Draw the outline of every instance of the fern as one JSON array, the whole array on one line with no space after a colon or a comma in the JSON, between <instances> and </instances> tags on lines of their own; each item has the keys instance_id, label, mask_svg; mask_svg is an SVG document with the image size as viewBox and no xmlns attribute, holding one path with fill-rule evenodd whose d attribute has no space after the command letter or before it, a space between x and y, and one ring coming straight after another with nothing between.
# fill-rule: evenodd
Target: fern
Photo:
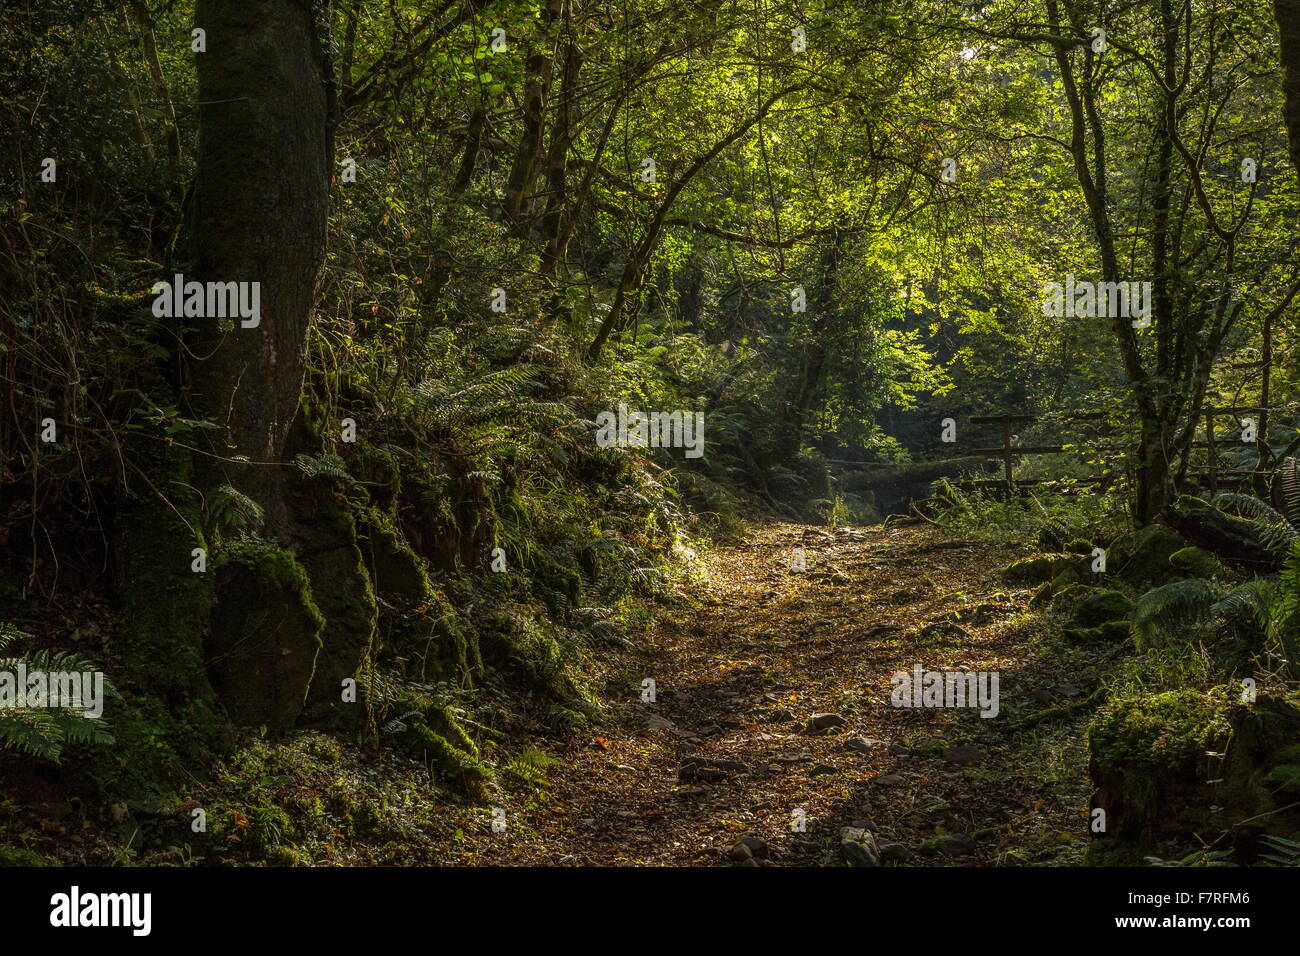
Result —
<instances>
[{"instance_id":1,"label":"fern","mask_svg":"<svg viewBox=\"0 0 1300 956\"><path fill-rule=\"evenodd\" d=\"M1139 597L1132 612L1136 635L1142 641L1148 640L1167 628L1183 625L1204 623L1212 617L1213 608L1223 595L1218 586L1204 579L1191 578L1172 582L1147 592Z\"/></svg>"},{"instance_id":2,"label":"fern","mask_svg":"<svg viewBox=\"0 0 1300 956\"><path fill-rule=\"evenodd\" d=\"M1244 519L1250 523L1255 533L1267 549L1277 554L1285 554L1294 543L1300 540L1300 532L1279 512L1267 503L1256 497L1247 494L1225 492L1217 495L1212 503L1221 510Z\"/></svg>"},{"instance_id":3,"label":"fern","mask_svg":"<svg viewBox=\"0 0 1300 956\"><path fill-rule=\"evenodd\" d=\"M1277 644L1293 675L1300 676L1300 543L1293 545L1278 578L1274 600L1271 606L1268 634Z\"/></svg>"},{"instance_id":4,"label":"fern","mask_svg":"<svg viewBox=\"0 0 1300 956\"><path fill-rule=\"evenodd\" d=\"M1273 835L1265 834L1260 838L1272 853L1261 854L1261 859L1273 865L1289 867L1295 867L1300 866L1300 841Z\"/></svg>"},{"instance_id":5,"label":"fern","mask_svg":"<svg viewBox=\"0 0 1300 956\"><path fill-rule=\"evenodd\" d=\"M207 530L210 537L219 537L228 533L244 534L256 532L263 521L264 511L258 503L229 484L222 484L207 498Z\"/></svg>"},{"instance_id":6,"label":"fern","mask_svg":"<svg viewBox=\"0 0 1300 956\"><path fill-rule=\"evenodd\" d=\"M318 457L300 453L295 456L295 462L304 475L309 478L314 478L323 476L333 478L351 483L355 481L352 475L348 472L342 459L335 455L329 454L323 454Z\"/></svg>"},{"instance_id":7,"label":"fern","mask_svg":"<svg viewBox=\"0 0 1300 956\"><path fill-rule=\"evenodd\" d=\"M1290 523L1295 527L1300 528L1300 463L1293 457L1288 457L1281 462L1277 471L1277 486L1282 505L1282 510Z\"/></svg>"},{"instance_id":8,"label":"fern","mask_svg":"<svg viewBox=\"0 0 1300 956\"><path fill-rule=\"evenodd\" d=\"M110 744L114 742L105 718L89 718L70 708L17 706L0 709L0 749L6 749L55 763L60 763L64 746L68 744ZM93 672L98 670L93 664L69 654L43 650L23 657L0 658L0 673L15 674L21 665L28 672ZM0 651L6 650L17 638L29 636L8 624L0 624ZM104 696L117 696L111 682L104 679Z\"/></svg>"}]
</instances>

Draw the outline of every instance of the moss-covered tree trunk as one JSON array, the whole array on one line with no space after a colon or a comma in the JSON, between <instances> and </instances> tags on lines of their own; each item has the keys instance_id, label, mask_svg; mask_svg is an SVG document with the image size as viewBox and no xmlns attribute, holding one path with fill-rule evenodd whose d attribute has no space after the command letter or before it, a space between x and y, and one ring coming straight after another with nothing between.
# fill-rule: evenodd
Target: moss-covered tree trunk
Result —
<instances>
[{"instance_id":1,"label":"moss-covered tree trunk","mask_svg":"<svg viewBox=\"0 0 1300 956\"><path fill-rule=\"evenodd\" d=\"M327 207L332 165L333 91L328 39L328 4L306 0L198 0L194 23L205 32L206 51L196 53L200 142L185 246L188 281L256 284L257 316L188 316L186 401L195 414L220 426L195 456L192 485L210 501L217 488L228 484L263 506L265 525L223 542L211 540L207 614L187 630L187 646L201 639L204 671L227 714L237 723L284 729L300 718L315 678L332 686L313 696L312 717L336 723L340 708L355 718L357 707L340 707L339 679L355 674L371 643L376 609L346 501L339 489L310 483L290 463L295 452L320 449L321 422L309 427L302 409L307 339L325 254ZM139 658L153 660L149 620L195 610L149 584L139 569L133 574ZM186 547L136 556L143 561L189 557L188 543ZM205 596L194 588L172 589L192 604Z\"/></svg>"},{"instance_id":2,"label":"moss-covered tree trunk","mask_svg":"<svg viewBox=\"0 0 1300 956\"><path fill-rule=\"evenodd\" d=\"M1284 118L1288 134L1291 160L1296 171L1300 175L1300 0L1274 0L1274 11L1279 30L1280 41L1279 54L1283 70Z\"/></svg>"}]
</instances>

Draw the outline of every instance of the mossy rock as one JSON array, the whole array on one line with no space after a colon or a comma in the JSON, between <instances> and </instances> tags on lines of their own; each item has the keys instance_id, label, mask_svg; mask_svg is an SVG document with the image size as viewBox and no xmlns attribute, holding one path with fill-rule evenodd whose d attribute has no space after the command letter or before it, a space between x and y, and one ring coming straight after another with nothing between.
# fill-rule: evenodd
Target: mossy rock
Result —
<instances>
[{"instance_id":1,"label":"mossy rock","mask_svg":"<svg viewBox=\"0 0 1300 956\"><path fill-rule=\"evenodd\" d=\"M1082 583L1082 579L1078 570L1073 567L1067 567L1050 580L1050 586L1053 594L1060 593L1072 586L1077 585Z\"/></svg>"},{"instance_id":2,"label":"mossy rock","mask_svg":"<svg viewBox=\"0 0 1300 956\"><path fill-rule=\"evenodd\" d=\"M1133 585L1152 586L1163 584L1180 576L1170 563L1170 556L1188 547L1188 542L1165 525L1153 524L1121 536L1112 543L1107 551L1107 569Z\"/></svg>"},{"instance_id":3,"label":"mossy rock","mask_svg":"<svg viewBox=\"0 0 1300 956\"><path fill-rule=\"evenodd\" d=\"M356 728L365 712L361 701L345 702L342 696L342 681L356 677L373 651L379 610L370 577L358 540L358 533L351 504L338 485L322 479L299 479L291 485L286 499L294 517L291 543L310 584L311 597L323 619L321 646L302 721L313 726L338 730Z\"/></svg>"},{"instance_id":4,"label":"mossy rock","mask_svg":"<svg viewBox=\"0 0 1300 956\"><path fill-rule=\"evenodd\" d=\"M1169 522L1192 543L1211 551L1223 560L1256 573L1278 570L1282 563L1280 554L1260 537L1260 527L1244 518L1226 513L1203 499L1185 495L1180 497L1168 508Z\"/></svg>"},{"instance_id":5,"label":"mossy rock","mask_svg":"<svg viewBox=\"0 0 1300 956\"><path fill-rule=\"evenodd\" d=\"M218 559L216 604L213 611L211 631L205 644L208 672L225 711L238 726L263 726L274 732L291 728L305 706L326 621L314 601L306 572L293 555L267 540L236 543Z\"/></svg>"},{"instance_id":6,"label":"mossy rock","mask_svg":"<svg viewBox=\"0 0 1300 956\"><path fill-rule=\"evenodd\" d=\"M1190 577L1210 579L1222 578L1225 572L1223 566L1213 554L1195 546L1191 546L1175 552L1169 557L1169 562L1172 567Z\"/></svg>"},{"instance_id":7,"label":"mossy rock","mask_svg":"<svg viewBox=\"0 0 1300 956\"><path fill-rule=\"evenodd\" d=\"M409 609L394 609L383 617L382 625L385 643L406 662L406 677L423 682L449 681L462 686L472 685L485 674L477 631L456 610L441 591L434 589L429 592L425 605Z\"/></svg>"},{"instance_id":8,"label":"mossy rock","mask_svg":"<svg viewBox=\"0 0 1300 956\"><path fill-rule=\"evenodd\" d=\"M1065 570L1076 567L1080 559L1074 555L1055 553L1030 555L1012 562L998 572L1000 579L1005 583L1015 585L1035 585L1050 581Z\"/></svg>"},{"instance_id":9,"label":"mossy rock","mask_svg":"<svg viewBox=\"0 0 1300 956\"><path fill-rule=\"evenodd\" d=\"M1073 643L1080 644L1090 644L1095 643L1116 644L1126 641L1131 636L1132 626L1130 622L1123 620L1106 621L1100 625L1091 627L1073 626L1063 627L1062 634Z\"/></svg>"},{"instance_id":10,"label":"mossy rock","mask_svg":"<svg viewBox=\"0 0 1300 956\"><path fill-rule=\"evenodd\" d=\"M1296 797L1278 784L1291 780L1291 771L1283 770L1270 780L1268 775L1289 764L1300 735L1300 710L1291 701L1262 696L1252 705L1240 703L1240 686L1230 684L1207 691L1188 689L1108 702L1089 726L1090 774L1097 791L1093 804L1107 811L1107 837L1149 848L1167 840L1199 845L1225 832L1239 862L1250 862L1260 851L1260 836L1266 832L1291 839L1300 834L1300 809L1291 806Z\"/></svg>"},{"instance_id":11,"label":"mossy rock","mask_svg":"<svg viewBox=\"0 0 1300 956\"><path fill-rule=\"evenodd\" d=\"M1133 609L1133 602L1123 593L1113 590L1101 590L1083 597L1075 603L1071 614L1072 623L1083 628L1099 627L1107 622L1127 620Z\"/></svg>"},{"instance_id":12,"label":"mossy rock","mask_svg":"<svg viewBox=\"0 0 1300 956\"><path fill-rule=\"evenodd\" d=\"M445 706L431 705L410 719L406 727L398 736L399 744L409 752L420 755L429 762L435 774L442 783L456 790L480 797L491 778L491 772L482 761L477 747L462 725Z\"/></svg>"},{"instance_id":13,"label":"mossy rock","mask_svg":"<svg viewBox=\"0 0 1300 956\"><path fill-rule=\"evenodd\" d=\"M1085 584L1071 584L1053 592L1051 598L1051 604L1055 607L1069 608L1079 601L1090 595L1098 593L1099 589Z\"/></svg>"},{"instance_id":14,"label":"mossy rock","mask_svg":"<svg viewBox=\"0 0 1300 956\"><path fill-rule=\"evenodd\" d=\"M138 453L157 483L169 487L169 501L127 495L118 503L125 558L122 681L165 699L211 704L215 698L203 665L203 643L214 598L214 580L210 568L205 572L194 572L192 549L211 547L202 535L203 515L200 499L192 489L195 479L189 458L175 449L141 448Z\"/></svg>"},{"instance_id":15,"label":"mossy rock","mask_svg":"<svg viewBox=\"0 0 1300 956\"><path fill-rule=\"evenodd\" d=\"M409 607L425 603L432 590L423 562L419 557L378 514L371 512L365 528L374 588L379 595L399 606Z\"/></svg>"}]
</instances>

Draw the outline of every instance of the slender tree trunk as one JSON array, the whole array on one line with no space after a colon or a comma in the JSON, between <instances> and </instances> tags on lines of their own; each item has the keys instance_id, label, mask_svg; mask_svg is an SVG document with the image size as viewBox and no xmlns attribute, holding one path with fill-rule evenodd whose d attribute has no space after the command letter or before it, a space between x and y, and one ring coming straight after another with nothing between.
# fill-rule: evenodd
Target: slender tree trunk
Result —
<instances>
[{"instance_id":1,"label":"slender tree trunk","mask_svg":"<svg viewBox=\"0 0 1300 956\"><path fill-rule=\"evenodd\" d=\"M533 189L539 169L544 140L546 100L550 88L554 59L551 43L551 27L560 16L563 0L548 0L543 12L541 36L534 43L525 64L526 79L523 94L523 127L514 163L509 176L504 197L504 211L517 235L526 235L532 224Z\"/></svg>"},{"instance_id":2,"label":"slender tree trunk","mask_svg":"<svg viewBox=\"0 0 1300 956\"><path fill-rule=\"evenodd\" d=\"M1284 98L1283 116L1288 134L1291 160L1295 171L1300 175L1300 0L1274 0L1274 12L1279 29L1280 41L1279 54L1283 72L1282 83Z\"/></svg>"}]
</instances>

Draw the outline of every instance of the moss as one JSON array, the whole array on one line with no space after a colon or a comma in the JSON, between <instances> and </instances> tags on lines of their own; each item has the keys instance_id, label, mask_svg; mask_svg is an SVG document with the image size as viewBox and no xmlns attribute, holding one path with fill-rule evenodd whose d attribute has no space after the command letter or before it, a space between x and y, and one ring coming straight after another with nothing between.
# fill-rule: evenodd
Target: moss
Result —
<instances>
[{"instance_id":1,"label":"moss","mask_svg":"<svg viewBox=\"0 0 1300 956\"><path fill-rule=\"evenodd\" d=\"M197 701L170 711L159 698L123 691L112 712L113 747L79 750L78 762L104 799L151 809L174 802L176 789L192 781L196 769L210 762L214 753L227 753L233 746L233 738L227 725L209 705Z\"/></svg>"},{"instance_id":2,"label":"moss","mask_svg":"<svg viewBox=\"0 0 1300 956\"><path fill-rule=\"evenodd\" d=\"M357 676L373 652L379 607L359 544L358 534L350 503L339 488L320 481L300 481L292 487L289 497L295 520L295 550L311 584L312 597L325 622L320 635L321 645L303 719L311 724L343 730L357 725L364 712L364 708L341 701L341 681Z\"/></svg>"},{"instance_id":3,"label":"moss","mask_svg":"<svg viewBox=\"0 0 1300 956\"><path fill-rule=\"evenodd\" d=\"M568 672L566 652L541 623L525 615L499 613L490 620L484 633L486 651L490 651L489 662L512 669L526 680L530 686L552 700L588 714L594 713L595 707Z\"/></svg>"},{"instance_id":4,"label":"moss","mask_svg":"<svg viewBox=\"0 0 1300 956\"><path fill-rule=\"evenodd\" d=\"M1086 628L1099 627L1108 622L1126 620L1132 612L1133 602L1121 592L1110 590L1102 590L1084 597L1075 604L1072 613L1072 621L1075 625Z\"/></svg>"},{"instance_id":5,"label":"moss","mask_svg":"<svg viewBox=\"0 0 1300 956\"><path fill-rule=\"evenodd\" d=\"M1071 567L1065 569L1051 579L1050 584L1051 594L1059 593L1070 587L1081 583L1081 578L1079 573L1075 568Z\"/></svg>"},{"instance_id":6,"label":"moss","mask_svg":"<svg viewBox=\"0 0 1300 956\"><path fill-rule=\"evenodd\" d=\"M0 867L36 867L46 865L44 859L38 854L28 849L0 847Z\"/></svg>"},{"instance_id":7,"label":"moss","mask_svg":"<svg viewBox=\"0 0 1300 956\"><path fill-rule=\"evenodd\" d=\"M1073 643L1097 643L1116 644L1127 640L1131 636L1132 626L1128 621L1108 621L1098 626L1089 627L1069 626L1063 628L1062 634Z\"/></svg>"},{"instance_id":8,"label":"moss","mask_svg":"<svg viewBox=\"0 0 1300 956\"><path fill-rule=\"evenodd\" d=\"M1300 791L1300 765L1292 764L1282 764L1270 770L1265 778L1266 782L1286 791Z\"/></svg>"},{"instance_id":9,"label":"moss","mask_svg":"<svg viewBox=\"0 0 1300 956\"><path fill-rule=\"evenodd\" d=\"M1071 607L1076 603L1086 597L1096 593L1098 589L1082 584L1076 584L1067 586L1052 593L1051 602L1053 606L1064 607Z\"/></svg>"},{"instance_id":10,"label":"moss","mask_svg":"<svg viewBox=\"0 0 1300 956\"><path fill-rule=\"evenodd\" d=\"M1199 756L1207 750L1221 748L1230 734L1228 687L1208 692L1188 689L1112 701L1102 708L1087 731L1093 758L1100 766L1130 769L1175 766Z\"/></svg>"},{"instance_id":11,"label":"moss","mask_svg":"<svg viewBox=\"0 0 1300 956\"><path fill-rule=\"evenodd\" d=\"M304 707L326 622L314 600L306 571L292 554L270 541L260 539L236 543L218 559L218 599L207 644L210 675L227 712L236 723L282 731L292 726Z\"/></svg>"},{"instance_id":12,"label":"moss","mask_svg":"<svg viewBox=\"0 0 1300 956\"><path fill-rule=\"evenodd\" d=\"M387 600L402 607L413 607L425 603L432 589L421 559L400 538L388 520L378 511L371 509L366 515L365 536L369 546L369 564L375 590Z\"/></svg>"},{"instance_id":13,"label":"moss","mask_svg":"<svg viewBox=\"0 0 1300 956\"><path fill-rule=\"evenodd\" d=\"M1225 572L1223 567L1218 560L1209 552L1195 546L1182 549L1171 554L1169 558L1169 564L1175 569L1182 572L1188 576L1208 579L1222 578Z\"/></svg>"},{"instance_id":14,"label":"moss","mask_svg":"<svg viewBox=\"0 0 1300 956\"><path fill-rule=\"evenodd\" d=\"M1170 556L1188 547L1188 542L1167 526L1153 524L1117 538L1108 549L1108 569L1116 573L1126 581L1136 585L1157 585L1165 583L1177 576L1177 572L1170 566Z\"/></svg>"},{"instance_id":15,"label":"moss","mask_svg":"<svg viewBox=\"0 0 1300 956\"><path fill-rule=\"evenodd\" d=\"M192 701L211 703L214 696L203 665L203 638L214 599L214 577L209 554L207 572L194 572L192 549L209 547L202 533L202 513L188 456L172 448L148 453L144 461L156 484L168 497L166 503L154 497L129 497L122 503L121 516L125 562L123 649L121 682L144 689L175 705Z\"/></svg>"},{"instance_id":16,"label":"moss","mask_svg":"<svg viewBox=\"0 0 1300 956\"><path fill-rule=\"evenodd\" d=\"M1007 584L1020 585L1031 585L1049 581L1055 574L1054 566L1060 555L1040 554L1019 559L1010 563L999 571L1000 579Z\"/></svg>"},{"instance_id":17,"label":"moss","mask_svg":"<svg viewBox=\"0 0 1300 956\"><path fill-rule=\"evenodd\" d=\"M347 459L349 471L360 481L364 482L377 511L385 515L391 520L395 518L397 502L401 489L401 475L397 455L385 448L378 448L365 443L347 446L352 452Z\"/></svg>"},{"instance_id":18,"label":"moss","mask_svg":"<svg viewBox=\"0 0 1300 956\"><path fill-rule=\"evenodd\" d=\"M1149 865L1142 850L1138 847L1128 843L1109 839L1099 839L1091 842L1085 850L1082 865L1089 867L1133 867Z\"/></svg>"},{"instance_id":19,"label":"moss","mask_svg":"<svg viewBox=\"0 0 1300 956\"><path fill-rule=\"evenodd\" d=\"M417 723L412 726L411 731L424 755L430 760L436 772L454 785L476 795L481 793L491 774L476 755L456 746L424 724Z\"/></svg>"},{"instance_id":20,"label":"moss","mask_svg":"<svg viewBox=\"0 0 1300 956\"><path fill-rule=\"evenodd\" d=\"M311 866L311 859L301 851L290 846L276 845L266 851L265 858L268 865L289 867L296 866Z\"/></svg>"}]
</instances>

